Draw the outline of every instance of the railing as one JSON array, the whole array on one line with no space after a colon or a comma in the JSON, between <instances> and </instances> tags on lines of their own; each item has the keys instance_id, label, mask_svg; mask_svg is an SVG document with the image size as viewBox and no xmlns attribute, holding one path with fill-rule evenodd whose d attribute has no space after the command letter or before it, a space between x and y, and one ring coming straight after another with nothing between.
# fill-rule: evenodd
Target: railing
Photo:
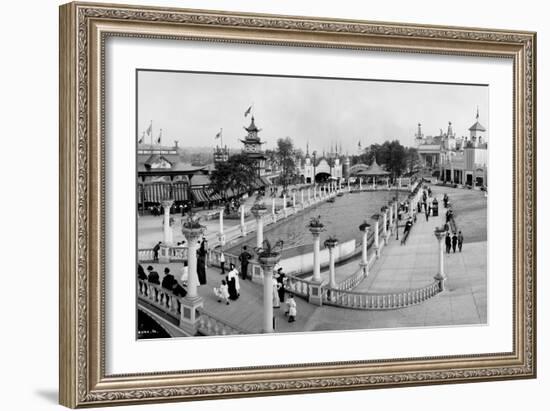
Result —
<instances>
[{"instance_id":1,"label":"railing","mask_svg":"<svg viewBox=\"0 0 550 411\"><path fill-rule=\"evenodd\" d=\"M380 294L355 292L323 287L321 292L323 305L324 304L347 308L369 310L387 310L404 308L419 304L433 297L441 291L440 282L436 281L429 285L418 289L396 293Z\"/></svg>"},{"instance_id":2,"label":"railing","mask_svg":"<svg viewBox=\"0 0 550 411\"><path fill-rule=\"evenodd\" d=\"M286 290L289 292L302 297L307 298L309 297L310 290L310 286L313 282L290 275L287 275L287 281Z\"/></svg>"},{"instance_id":3,"label":"railing","mask_svg":"<svg viewBox=\"0 0 550 411\"><path fill-rule=\"evenodd\" d=\"M186 247L171 247L169 251L170 261L178 262L182 262L187 259L188 253L188 248Z\"/></svg>"},{"instance_id":4,"label":"railing","mask_svg":"<svg viewBox=\"0 0 550 411\"><path fill-rule=\"evenodd\" d=\"M179 324L179 320L182 312L182 298L174 296L172 292L161 287L160 285L152 284L145 280L138 280L137 289L139 299L155 307L172 318ZM245 330L227 322L200 308L199 311L198 325L197 330L204 335L223 335L246 334Z\"/></svg>"},{"instance_id":5,"label":"railing","mask_svg":"<svg viewBox=\"0 0 550 411\"><path fill-rule=\"evenodd\" d=\"M169 255L170 261L177 262L181 262L187 259L187 247L170 247L169 251ZM153 249L138 249L138 261L143 263L144 262L151 262L155 261L154 258L154 253Z\"/></svg>"},{"instance_id":6,"label":"railing","mask_svg":"<svg viewBox=\"0 0 550 411\"><path fill-rule=\"evenodd\" d=\"M141 262L146 262L153 261L154 259L154 253L153 249L138 249L138 261Z\"/></svg>"},{"instance_id":7,"label":"railing","mask_svg":"<svg viewBox=\"0 0 550 411\"><path fill-rule=\"evenodd\" d=\"M178 319L181 314L181 302L180 298L173 295L171 291L166 290L159 285L152 284L145 280L138 280L137 288L138 294L138 299L141 299L159 309L163 312L177 319Z\"/></svg>"},{"instance_id":8,"label":"railing","mask_svg":"<svg viewBox=\"0 0 550 411\"><path fill-rule=\"evenodd\" d=\"M238 327L238 326L231 324L226 321L219 318L208 312L203 309L198 310L199 313L197 331L201 334L208 336L231 335L246 334L251 332Z\"/></svg>"},{"instance_id":9,"label":"railing","mask_svg":"<svg viewBox=\"0 0 550 411\"><path fill-rule=\"evenodd\" d=\"M342 281L337 284L337 289L342 290L351 290L357 286L358 284L362 282L365 277L363 268L359 268L356 272Z\"/></svg>"}]
</instances>

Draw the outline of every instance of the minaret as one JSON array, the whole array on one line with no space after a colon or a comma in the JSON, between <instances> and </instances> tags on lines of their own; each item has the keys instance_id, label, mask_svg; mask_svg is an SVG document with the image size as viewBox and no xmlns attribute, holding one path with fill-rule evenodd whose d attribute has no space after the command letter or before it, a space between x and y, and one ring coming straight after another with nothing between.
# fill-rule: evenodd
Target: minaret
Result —
<instances>
[{"instance_id":1,"label":"minaret","mask_svg":"<svg viewBox=\"0 0 550 411\"><path fill-rule=\"evenodd\" d=\"M421 123L418 123L417 133L415 135L415 139L417 146L422 144L423 142L424 136L422 132L421 125Z\"/></svg>"}]
</instances>

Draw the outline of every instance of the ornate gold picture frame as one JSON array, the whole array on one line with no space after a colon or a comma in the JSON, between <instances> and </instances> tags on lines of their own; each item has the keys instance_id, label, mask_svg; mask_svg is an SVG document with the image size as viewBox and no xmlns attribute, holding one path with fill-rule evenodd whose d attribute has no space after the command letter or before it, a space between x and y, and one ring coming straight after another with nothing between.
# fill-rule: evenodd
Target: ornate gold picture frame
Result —
<instances>
[{"instance_id":1,"label":"ornate gold picture frame","mask_svg":"<svg viewBox=\"0 0 550 411\"><path fill-rule=\"evenodd\" d=\"M60 7L60 348L60 403L70 408L178 400L185 401L208 399L360 389L527 378L536 377L536 33L529 32L371 22L179 9L83 3L70 3ZM494 57L511 60L513 64L513 158L512 164L513 224L503 224L502 230L513 229L513 270L512 351L470 355L456 355L280 365L198 370L108 375L105 369L105 235L105 92L105 42L112 37L229 43L277 46L326 48L436 55Z\"/></svg>"}]
</instances>

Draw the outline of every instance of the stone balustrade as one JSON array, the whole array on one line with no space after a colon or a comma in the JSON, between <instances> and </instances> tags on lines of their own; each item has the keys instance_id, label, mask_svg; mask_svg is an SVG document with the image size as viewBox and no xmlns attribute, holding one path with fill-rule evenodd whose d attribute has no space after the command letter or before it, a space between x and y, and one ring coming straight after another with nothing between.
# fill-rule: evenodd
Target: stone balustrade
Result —
<instances>
[{"instance_id":1,"label":"stone balustrade","mask_svg":"<svg viewBox=\"0 0 550 411\"><path fill-rule=\"evenodd\" d=\"M206 311L203 309L199 309L199 313L198 324L197 329L199 333L205 336L214 336L233 335L246 334L251 332L240 328L236 325L230 324L225 320L223 320Z\"/></svg>"},{"instance_id":2,"label":"stone balustrade","mask_svg":"<svg viewBox=\"0 0 550 411\"><path fill-rule=\"evenodd\" d=\"M161 287L160 285L152 284L145 280L138 280L137 289L138 295L138 299L156 308L172 319L172 323L178 323L182 312L182 297L177 297L171 292ZM199 315L197 330L200 334L209 336L218 335L227 335L244 334L248 332L239 327L217 317L203 309L198 309Z\"/></svg>"},{"instance_id":3,"label":"stone balustrade","mask_svg":"<svg viewBox=\"0 0 550 411\"><path fill-rule=\"evenodd\" d=\"M181 301L179 297L174 296L172 292L161 287L160 285L152 284L145 280L138 280L137 290L138 292L138 298L159 309L166 314L177 319L178 319L181 314Z\"/></svg>"},{"instance_id":4,"label":"stone balustrade","mask_svg":"<svg viewBox=\"0 0 550 411\"><path fill-rule=\"evenodd\" d=\"M154 259L154 252L152 248L147 248L149 249L138 249L138 261L141 262L152 262Z\"/></svg>"},{"instance_id":5,"label":"stone balustrade","mask_svg":"<svg viewBox=\"0 0 550 411\"><path fill-rule=\"evenodd\" d=\"M362 282L365 277L365 273L363 269L362 268L358 268L356 272L346 278L338 283L336 288L340 290L351 290L357 286L358 284Z\"/></svg>"},{"instance_id":6,"label":"stone balustrade","mask_svg":"<svg viewBox=\"0 0 550 411\"><path fill-rule=\"evenodd\" d=\"M439 281L434 281L433 283L421 288L399 292L383 294L365 292L365 293L349 291L338 289L333 289L326 287L322 287L322 296L323 304L353 309L374 310L389 310L405 308L422 303L438 294L441 290Z\"/></svg>"},{"instance_id":7,"label":"stone balustrade","mask_svg":"<svg viewBox=\"0 0 550 411\"><path fill-rule=\"evenodd\" d=\"M292 293L301 297L308 299L309 297L311 286L314 282L291 275L287 275L287 281L286 290L290 293Z\"/></svg>"}]
</instances>

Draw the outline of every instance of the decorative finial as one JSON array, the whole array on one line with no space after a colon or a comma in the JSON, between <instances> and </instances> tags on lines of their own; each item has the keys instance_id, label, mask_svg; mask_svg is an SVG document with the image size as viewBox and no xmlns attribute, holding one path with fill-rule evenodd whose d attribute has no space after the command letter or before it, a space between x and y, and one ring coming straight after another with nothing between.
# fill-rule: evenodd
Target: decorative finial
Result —
<instances>
[{"instance_id":1,"label":"decorative finial","mask_svg":"<svg viewBox=\"0 0 550 411\"><path fill-rule=\"evenodd\" d=\"M476 119L477 121L479 118L479 106L477 106Z\"/></svg>"}]
</instances>

